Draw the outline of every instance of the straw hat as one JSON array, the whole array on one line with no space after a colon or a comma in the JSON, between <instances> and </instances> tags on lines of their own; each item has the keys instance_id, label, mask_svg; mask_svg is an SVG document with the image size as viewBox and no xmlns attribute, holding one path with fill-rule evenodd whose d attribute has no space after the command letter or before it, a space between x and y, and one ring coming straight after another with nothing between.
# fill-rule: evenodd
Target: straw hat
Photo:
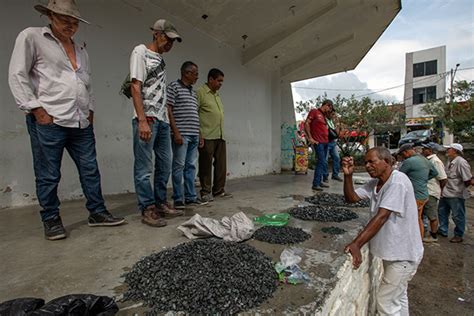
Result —
<instances>
[{"instance_id":1,"label":"straw hat","mask_svg":"<svg viewBox=\"0 0 474 316\"><path fill-rule=\"evenodd\" d=\"M77 5L74 0L49 0L48 4L47 6L41 5L35 5L34 8L42 14L47 15L51 12L72 17L77 19L87 24L91 24L82 18L78 9Z\"/></svg>"}]
</instances>

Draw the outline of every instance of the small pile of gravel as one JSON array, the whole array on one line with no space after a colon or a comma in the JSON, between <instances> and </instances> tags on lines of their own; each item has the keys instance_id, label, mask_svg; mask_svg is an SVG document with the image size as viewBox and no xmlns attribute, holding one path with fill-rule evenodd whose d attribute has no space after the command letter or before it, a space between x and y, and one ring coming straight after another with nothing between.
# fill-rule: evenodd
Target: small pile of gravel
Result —
<instances>
[{"instance_id":1,"label":"small pile of gravel","mask_svg":"<svg viewBox=\"0 0 474 316\"><path fill-rule=\"evenodd\" d=\"M355 203L346 203L344 196L339 194L322 192L313 196L305 198L307 202L318 205L338 206L347 207L369 207L369 200L365 199Z\"/></svg>"},{"instance_id":2,"label":"small pile of gravel","mask_svg":"<svg viewBox=\"0 0 474 316\"><path fill-rule=\"evenodd\" d=\"M151 307L151 314L170 311L183 312L202 315L207 314L234 314L257 306L269 298L277 287L278 283L278 278L270 258L250 245L213 239L188 242L143 258L134 265L130 272L125 275L125 282L128 286L128 290L124 295L125 300L144 301L145 305Z\"/></svg>"},{"instance_id":3,"label":"small pile of gravel","mask_svg":"<svg viewBox=\"0 0 474 316\"><path fill-rule=\"evenodd\" d=\"M338 227L332 226L330 227L324 227L320 230L324 233L330 234L333 235L338 235L343 234L347 231L343 229Z\"/></svg>"},{"instance_id":4,"label":"small pile of gravel","mask_svg":"<svg viewBox=\"0 0 474 316\"><path fill-rule=\"evenodd\" d=\"M297 207L290 210L289 213L293 217L304 220L313 220L323 222L339 222L346 221L358 218L358 215L350 209L342 208L336 208L327 206L317 205L311 206Z\"/></svg>"},{"instance_id":5,"label":"small pile of gravel","mask_svg":"<svg viewBox=\"0 0 474 316\"><path fill-rule=\"evenodd\" d=\"M282 227L264 226L255 231L253 237L254 239L274 244L288 244L299 243L311 238L311 235L306 232L300 228L290 227L286 226Z\"/></svg>"}]
</instances>

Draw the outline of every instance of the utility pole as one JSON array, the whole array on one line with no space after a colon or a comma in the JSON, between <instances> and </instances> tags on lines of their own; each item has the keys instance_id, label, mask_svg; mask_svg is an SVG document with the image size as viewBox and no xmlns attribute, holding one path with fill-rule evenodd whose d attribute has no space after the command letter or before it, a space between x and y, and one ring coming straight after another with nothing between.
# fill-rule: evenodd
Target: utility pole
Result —
<instances>
[{"instance_id":1,"label":"utility pole","mask_svg":"<svg viewBox=\"0 0 474 316\"><path fill-rule=\"evenodd\" d=\"M452 121L453 115L452 111L453 111L454 93L453 88L454 84L454 80L456 73L457 70L460 65L461 64L457 63L455 68L454 71L451 67L451 74L450 78L451 82L450 83L450 117Z\"/></svg>"}]
</instances>

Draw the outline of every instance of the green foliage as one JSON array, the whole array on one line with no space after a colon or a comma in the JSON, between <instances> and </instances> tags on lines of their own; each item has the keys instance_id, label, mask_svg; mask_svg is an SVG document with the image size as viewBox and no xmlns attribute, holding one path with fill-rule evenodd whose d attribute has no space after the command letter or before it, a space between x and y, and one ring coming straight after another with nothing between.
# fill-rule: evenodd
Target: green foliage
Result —
<instances>
[{"instance_id":1,"label":"green foliage","mask_svg":"<svg viewBox=\"0 0 474 316\"><path fill-rule=\"evenodd\" d=\"M341 130L340 138L338 144L341 149L342 156L353 156L357 151L357 143L365 144L368 136L374 133L383 133L391 131L399 131L405 122L405 115L404 111L396 111L395 107L386 105L384 101L374 101L367 97L361 99L357 99L353 96L349 98L342 97L339 95L332 100L336 111L336 124ZM305 102L300 101L295 108L296 112L300 113L305 117L312 108L319 106L327 97L325 93L324 95Z\"/></svg>"},{"instance_id":2,"label":"green foliage","mask_svg":"<svg viewBox=\"0 0 474 316\"><path fill-rule=\"evenodd\" d=\"M453 101L447 100L438 100L424 106L423 109L427 114L433 116L445 126L461 141L474 141L474 81L468 82L464 80L455 82L452 89L449 92L449 96L453 95Z\"/></svg>"}]
</instances>

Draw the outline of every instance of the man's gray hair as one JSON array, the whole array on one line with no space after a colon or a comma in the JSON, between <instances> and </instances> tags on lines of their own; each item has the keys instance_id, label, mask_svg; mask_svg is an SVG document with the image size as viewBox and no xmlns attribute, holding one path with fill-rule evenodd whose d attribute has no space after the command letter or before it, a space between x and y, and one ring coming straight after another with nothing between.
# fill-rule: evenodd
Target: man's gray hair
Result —
<instances>
[{"instance_id":1,"label":"man's gray hair","mask_svg":"<svg viewBox=\"0 0 474 316\"><path fill-rule=\"evenodd\" d=\"M374 147L368 150L370 151L367 152L374 151L376 152L379 159L384 160L389 164L391 165L392 163L392 156L389 150L385 147L384 147L378 146L380 147Z\"/></svg>"},{"instance_id":2,"label":"man's gray hair","mask_svg":"<svg viewBox=\"0 0 474 316\"><path fill-rule=\"evenodd\" d=\"M191 69L193 66L197 68L197 66L194 62L190 61L187 61L183 63L180 70L181 70L181 74L184 75L187 71L191 71Z\"/></svg>"}]
</instances>

